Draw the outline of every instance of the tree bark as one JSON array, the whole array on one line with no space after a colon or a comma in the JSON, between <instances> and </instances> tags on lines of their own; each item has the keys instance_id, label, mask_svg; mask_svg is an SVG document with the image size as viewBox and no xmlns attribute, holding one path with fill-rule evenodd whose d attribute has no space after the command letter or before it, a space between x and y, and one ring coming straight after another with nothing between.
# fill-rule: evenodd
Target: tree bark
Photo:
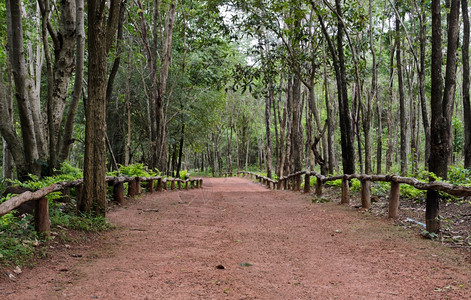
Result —
<instances>
[{"instance_id":1,"label":"tree bark","mask_svg":"<svg viewBox=\"0 0 471 300\"><path fill-rule=\"evenodd\" d=\"M59 159L61 162L67 160L74 142L73 138L73 133L75 117L79 101L82 95L83 78L84 68L85 33L84 24L84 0L76 0L76 31L77 29L76 38L76 50L75 73L75 77L73 91L70 103L69 104L63 136L61 140L61 150L59 155Z\"/></svg>"},{"instance_id":2,"label":"tree bark","mask_svg":"<svg viewBox=\"0 0 471 300\"><path fill-rule=\"evenodd\" d=\"M0 115L3 116L0 120L0 132L3 138L4 145L4 150L7 149L7 152L3 151L3 174L4 178L11 178L12 174L8 174L7 169L9 166L7 160L12 155L18 170L18 174L28 174L27 166L24 149L20 139L17 134L13 124L11 100L7 98L6 91L3 80L3 73L0 67Z\"/></svg>"},{"instance_id":3,"label":"tree bark","mask_svg":"<svg viewBox=\"0 0 471 300\"><path fill-rule=\"evenodd\" d=\"M43 33L44 47L48 68L48 102L47 107L49 138L49 173L56 169L58 165L59 154L61 142L60 138L61 132L61 127L70 83L75 65L75 60L74 51L76 47L76 35L77 31L76 20L77 12L75 0L61 1L58 6L59 12L59 31L56 33L49 21L50 6L49 8L49 0L39 0L43 21ZM54 62L51 68L52 63L49 57L49 49L46 28L53 42L54 48Z\"/></svg>"},{"instance_id":4,"label":"tree bark","mask_svg":"<svg viewBox=\"0 0 471 300\"><path fill-rule=\"evenodd\" d=\"M431 80L432 84L431 103L431 150L429 162L429 171L444 179L447 179L447 171L451 148L451 120L456 82L456 72L459 23L459 0L451 0L450 12L448 18L447 64L446 65L445 86L442 93L442 86L443 86L441 69L442 59L441 48L442 44L441 27L441 6L439 0L432 0L432 59ZM427 231L437 233L440 228L440 220L438 219L439 205L439 196L437 191L428 191L426 205L426 221Z\"/></svg>"},{"instance_id":5,"label":"tree bark","mask_svg":"<svg viewBox=\"0 0 471 300\"><path fill-rule=\"evenodd\" d=\"M396 63L398 80L400 115L400 157L401 175L405 176L407 173L408 160L407 153L407 124L405 108L405 104L404 81L403 77L402 56L401 33L399 16L396 16L395 33L396 55ZM399 1L396 1L396 8L399 9Z\"/></svg>"},{"instance_id":6,"label":"tree bark","mask_svg":"<svg viewBox=\"0 0 471 300\"><path fill-rule=\"evenodd\" d=\"M272 178L272 152L271 129L271 104L273 101L273 88L271 83L270 81L267 87L268 89L268 94L265 98L265 118L266 140L266 164L267 176L268 178Z\"/></svg>"},{"instance_id":7,"label":"tree bark","mask_svg":"<svg viewBox=\"0 0 471 300\"><path fill-rule=\"evenodd\" d=\"M352 123L348 98L347 81L346 76L345 57L343 47L343 34L344 26L342 20L342 14L340 0L336 0L336 10L338 18L337 47L337 52L335 49L334 45L326 28L321 14L317 13L319 21L320 21L323 34L328 44L328 47L332 56L333 64L337 83L339 110L339 114L341 137L342 160L343 172L346 174L353 174L355 170L355 155L353 138Z\"/></svg>"},{"instance_id":8,"label":"tree bark","mask_svg":"<svg viewBox=\"0 0 471 300\"><path fill-rule=\"evenodd\" d=\"M105 24L106 20L104 2L99 0L88 0L88 22L89 26L88 37L89 50L88 79L88 102L86 108L86 130L85 147L84 170L84 181L83 200L81 203L80 211L87 212L93 211L97 215L105 215L106 209L106 194L107 186L105 181L106 169L106 146L105 142L106 134L106 91L107 69L107 51L106 47L108 39L114 39L114 32L108 30ZM110 3L110 11L114 11L119 4L119 0L115 0ZM115 14L110 14L109 18L118 16ZM115 23L108 21L108 25Z\"/></svg>"},{"instance_id":9,"label":"tree bark","mask_svg":"<svg viewBox=\"0 0 471 300\"><path fill-rule=\"evenodd\" d=\"M390 52L390 63L389 67L390 71L390 78L388 87L387 120L387 140L386 163L386 173L389 173L392 165L392 157L394 149L393 134L393 130L392 126L393 120L392 110L393 96L394 71L393 66L394 68L394 53L396 48L396 44L391 43Z\"/></svg>"},{"instance_id":10,"label":"tree bark","mask_svg":"<svg viewBox=\"0 0 471 300\"><path fill-rule=\"evenodd\" d=\"M28 173L41 176L41 168L38 161L39 157L34 123L32 114L31 103L29 98L28 89L33 86L26 71L26 64L24 55L22 17L20 5L21 1L17 0L7 0L6 4L7 8L7 18L11 19L7 21L7 25L11 23L11 28L7 28L8 38L11 47L9 49L15 87L15 97L17 102L20 119L21 133L26 164L26 169L18 169L18 180L24 180L28 179ZM19 173L24 170L26 173Z\"/></svg>"},{"instance_id":11,"label":"tree bark","mask_svg":"<svg viewBox=\"0 0 471 300\"><path fill-rule=\"evenodd\" d=\"M166 133L167 132L166 119L164 107L164 98L166 94L168 76L171 58L171 54L173 31L176 9L176 0L173 0L171 4L168 18L166 24L166 33L165 42L163 50L163 54L162 67L160 71L160 81L158 86L158 90L156 102L157 122L157 137L156 141L157 159L156 167L160 170L165 170L167 154L166 153L167 146Z\"/></svg>"},{"instance_id":12,"label":"tree bark","mask_svg":"<svg viewBox=\"0 0 471 300\"><path fill-rule=\"evenodd\" d=\"M464 130L465 137L464 154L464 168L471 168L471 114L470 95L469 91L470 87L470 81L469 74L470 70L469 61L470 30L470 26L468 8L468 0L461 0L462 7L463 29L462 61L463 69L463 108Z\"/></svg>"}]
</instances>

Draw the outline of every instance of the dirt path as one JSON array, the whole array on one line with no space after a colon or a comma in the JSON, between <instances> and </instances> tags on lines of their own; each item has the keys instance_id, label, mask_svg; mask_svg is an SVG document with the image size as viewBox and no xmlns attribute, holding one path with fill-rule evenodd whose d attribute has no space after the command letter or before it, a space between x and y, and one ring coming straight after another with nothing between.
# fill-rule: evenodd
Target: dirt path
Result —
<instances>
[{"instance_id":1,"label":"dirt path","mask_svg":"<svg viewBox=\"0 0 471 300\"><path fill-rule=\"evenodd\" d=\"M33 270L24 270L16 282L10 282L3 276L0 280L0 299L469 299L471 295L471 265L467 263L455 252L436 243L421 239L385 221L330 203L312 205L310 196L286 191L270 191L257 184L241 178L218 179L205 179L203 189L198 190L157 193L130 201L126 207L116 209L109 213L110 220L118 225L118 229L103 235L88 246L77 243L56 252L54 256L41 262Z\"/></svg>"}]
</instances>

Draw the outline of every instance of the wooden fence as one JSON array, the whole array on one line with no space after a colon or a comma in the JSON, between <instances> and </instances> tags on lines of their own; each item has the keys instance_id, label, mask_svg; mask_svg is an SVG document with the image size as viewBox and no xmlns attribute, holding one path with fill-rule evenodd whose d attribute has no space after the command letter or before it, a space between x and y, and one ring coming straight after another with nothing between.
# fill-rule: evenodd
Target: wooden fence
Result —
<instances>
[{"instance_id":1,"label":"wooden fence","mask_svg":"<svg viewBox=\"0 0 471 300\"><path fill-rule=\"evenodd\" d=\"M432 190L444 192L456 196L471 196L471 187L467 186L460 186L442 182L422 182L414 178L391 175L371 175L361 174L341 175L329 177L324 176L316 172L302 171L279 178L277 181L257 174L252 172L243 171L235 173L237 175L250 176L272 189L285 190L301 190L302 178L304 174L304 187L303 192L310 193L310 178L314 176L316 179L315 193L319 198L322 194L322 185L328 181L342 180L342 189L341 204L350 204L349 180L358 179L361 184L361 200L362 208L367 209L371 209L370 183L375 181L386 182L390 182L391 186L389 196L389 203L388 218L395 218L398 216L400 191L400 184L407 184L421 190ZM234 173L226 173L225 176L233 176Z\"/></svg>"},{"instance_id":2,"label":"wooden fence","mask_svg":"<svg viewBox=\"0 0 471 300\"><path fill-rule=\"evenodd\" d=\"M34 214L35 230L39 233L47 233L50 229L49 208L46 196L54 192L62 191L69 192L71 188L75 188L77 199L81 199L83 184L83 179L73 181L57 183L43 188L33 192L27 191L15 196L0 204L0 217L19 207L22 204L29 201L35 201ZM146 183L145 185L147 192L151 193L156 190L160 192L168 189L172 190L179 189L201 188L203 181L201 178L183 180L176 178L148 177L129 177L125 176L115 177L107 176L106 181L109 186L113 186L113 200L120 204L124 204L124 183L128 183L128 197L133 197L141 193L141 183Z\"/></svg>"}]
</instances>

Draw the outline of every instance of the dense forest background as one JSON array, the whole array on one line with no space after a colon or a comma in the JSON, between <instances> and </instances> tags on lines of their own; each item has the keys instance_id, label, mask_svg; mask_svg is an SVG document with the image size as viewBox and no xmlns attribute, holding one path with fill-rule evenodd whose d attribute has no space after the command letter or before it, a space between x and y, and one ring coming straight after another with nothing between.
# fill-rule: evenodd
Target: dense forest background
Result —
<instances>
[{"instance_id":1,"label":"dense forest background","mask_svg":"<svg viewBox=\"0 0 471 300\"><path fill-rule=\"evenodd\" d=\"M468 169L471 165L471 112L469 102L469 25L467 0L312 1L134 0L89 1L79 0L7 0L0 3L0 38L0 130L2 137L2 178L27 179L29 174L44 176L53 174L65 161L84 169L84 177L98 178L119 165L141 163L165 174L177 174L184 169L207 171L214 175L233 170L251 169L262 170L270 177L281 176L303 169L317 170L324 174L347 173L394 173L413 176L427 170L446 180L449 165ZM86 198L97 198L96 194L85 188ZM85 184L98 191L97 185L85 179Z\"/></svg>"}]
</instances>

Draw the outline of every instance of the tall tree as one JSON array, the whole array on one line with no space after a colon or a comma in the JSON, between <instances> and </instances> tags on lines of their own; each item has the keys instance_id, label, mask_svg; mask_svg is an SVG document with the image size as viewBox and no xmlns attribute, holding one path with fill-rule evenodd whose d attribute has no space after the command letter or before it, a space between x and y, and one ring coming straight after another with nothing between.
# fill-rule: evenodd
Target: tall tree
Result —
<instances>
[{"instance_id":1,"label":"tall tree","mask_svg":"<svg viewBox=\"0 0 471 300\"><path fill-rule=\"evenodd\" d=\"M400 18L399 14L396 15L395 30L396 58L396 64L398 80L400 115L400 155L401 175L406 176L407 172L407 163L408 159L407 154L407 124L405 106L404 78L403 74L402 55L402 45L401 41L402 37L400 27ZM396 9L399 10L400 5L400 1L398 0L396 2Z\"/></svg>"},{"instance_id":2,"label":"tall tree","mask_svg":"<svg viewBox=\"0 0 471 300\"><path fill-rule=\"evenodd\" d=\"M18 178L21 180L27 179L29 173L40 176L41 172L41 168L39 162L39 155L37 139L33 117L33 111L31 107L32 96L29 92L29 88L33 85L30 78L27 74L25 57L25 53L23 41L23 31L21 7L21 1L17 0L7 0L6 4L7 10L7 26L10 25L12 27L7 28L9 48L9 55L11 62L15 87L15 97L17 102L20 120L23 151L25 159L24 168L18 168ZM16 141L7 141L10 146L17 144ZM18 167L23 163L15 161ZM10 135L4 135L5 139Z\"/></svg>"},{"instance_id":3,"label":"tall tree","mask_svg":"<svg viewBox=\"0 0 471 300\"><path fill-rule=\"evenodd\" d=\"M470 79L469 75L470 71L469 55L470 37L470 25L468 9L468 0L461 0L462 7L463 29L462 61L463 69L463 89L462 87L463 95L463 112L464 128L465 138L464 153L465 157L464 162L464 168L471 168L471 116L470 93L469 94L470 86Z\"/></svg>"},{"instance_id":4,"label":"tall tree","mask_svg":"<svg viewBox=\"0 0 471 300\"><path fill-rule=\"evenodd\" d=\"M61 1L58 6L59 14L58 25L59 31L55 30L50 21L50 7L49 0L38 0L42 16L42 27L43 45L45 50L48 78L47 120L49 136L49 172L51 173L58 165L61 141L60 141L62 122L68 96L70 82L75 65L75 56L73 55L76 45L76 35L77 31L76 22L76 0ZM48 32L53 42L54 63L53 63L49 53Z\"/></svg>"},{"instance_id":5,"label":"tall tree","mask_svg":"<svg viewBox=\"0 0 471 300\"><path fill-rule=\"evenodd\" d=\"M311 2L321 24L323 34L328 44L328 47L331 54L337 83L337 94L339 106L339 114L341 139L342 159L343 172L346 174L353 174L355 171L355 158L354 143L350 110L348 95L347 76L345 64L345 56L343 46L343 42L344 26L342 18L342 9L340 0L336 0L337 28L337 49L332 41L329 33L324 23L323 16L318 10L314 2L312 0Z\"/></svg>"},{"instance_id":6,"label":"tall tree","mask_svg":"<svg viewBox=\"0 0 471 300\"><path fill-rule=\"evenodd\" d=\"M114 0L110 1L109 14L107 18L107 2L103 0L88 0L88 22L89 26L88 35L89 54L88 75L88 102L86 106L86 125L85 148L84 171L84 184L83 197L79 210L86 212L93 212L98 215L105 215L106 209L106 184L105 180L106 170L106 148L105 144L106 128L106 93L107 71L107 54L114 38L116 32L117 22L119 15L120 0Z\"/></svg>"},{"instance_id":7,"label":"tall tree","mask_svg":"<svg viewBox=\"0 0 471 300\"><path fill-rule=\"evenodd\" d=\"M442 60L441 9L441 1L437 0L432 0L432 39L431 102L431 150L429 162L429 171L444 179L447 179L447 171L451 148L451 143L452 109L454 98L456 83L457 54L459 25L459 14L460 4L459 0L451 0L447 22L448 27L447 34L447 56L445 80L445 85L443 90L442 72L441 68ZM428 191L426 205L426 225L429 232L438 232L440 228L440 221L438 217L439 209L439 196L438 191Z\"/></svg>"}]
</instances>

